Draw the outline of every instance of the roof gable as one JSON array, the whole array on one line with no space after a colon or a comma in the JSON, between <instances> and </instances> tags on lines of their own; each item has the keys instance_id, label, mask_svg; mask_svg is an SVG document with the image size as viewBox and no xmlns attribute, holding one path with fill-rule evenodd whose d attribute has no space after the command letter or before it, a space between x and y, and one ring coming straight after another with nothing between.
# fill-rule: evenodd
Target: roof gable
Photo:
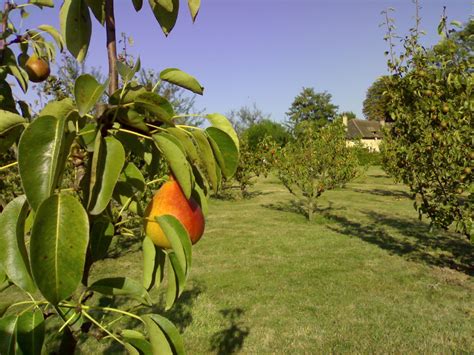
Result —
<instances>
[{"instance_id":1,"label":"roof gable","mask_svg":"<svg viewBox=\"0 0 474 355\"><path fill-rule=\"evenodd\" d=\"M347 130L346 137L350 139L380 139L383 137L382 126L379 121L372 121L357 119L353 119L347 122Z\"/></svg>"}]
</instances>

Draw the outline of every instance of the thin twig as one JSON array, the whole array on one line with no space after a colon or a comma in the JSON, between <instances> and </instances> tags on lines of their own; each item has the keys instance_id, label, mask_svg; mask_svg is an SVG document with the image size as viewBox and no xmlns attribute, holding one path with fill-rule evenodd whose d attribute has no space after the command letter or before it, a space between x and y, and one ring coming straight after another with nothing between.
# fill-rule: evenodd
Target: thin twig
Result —
<instances>
[{"instance_id":1,"label":"thin twig","mask_svg":"<svg viewBox=\"0 0 474 355\"><path fill-rule=\"evenodd\" d=\"M9 168L17 165L18 163L19 162L15 162L8 164L4 166L0 167L0 171L5 170Z\"/></svg>"}]
</instances>

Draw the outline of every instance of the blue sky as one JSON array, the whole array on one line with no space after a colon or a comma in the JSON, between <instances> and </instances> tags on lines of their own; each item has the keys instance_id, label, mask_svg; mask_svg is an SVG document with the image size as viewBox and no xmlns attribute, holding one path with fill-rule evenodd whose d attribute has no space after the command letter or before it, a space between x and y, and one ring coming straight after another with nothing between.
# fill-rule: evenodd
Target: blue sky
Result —
<instances>
[{"instance_id":1,"label":"blue sky","mask_svg":"<svg viewBox=\"0 0 474 355\"><path fill-rule=\"evenodd\" d=\"M255 102L262 111L271 115L272 120L281 121L286 119L285 113L302 87L314 87L316 91L326 91L333 95L333 103L339 106L339 111L353 111L362 118L362 104L367 89L378 76L386 74L386 58L383 54L387 47L383 39L385 29L378 26L383 20L380 12L389 7L395 8L397 31L404 35L413 23L414 5L410 0L202 0L201 10L195 24L191 21L185 1L181 0L181 10L176 27L167 39L163 35L145 0L142 12L135 13L130 0L115 0L118 35L123 32L133 37L135 44L129 50L133 55L140 56L143 67L152 68L158 71L168 67L177 67L197 77L205 89L204 96L195 98L197 107L212 112L226 113L245 105L250 106ZM434 44L437 40L436 28L445 4L449 20L467 21L472 12L471 0L426 0L421 2L422 28L429 33L424 40L427 44ZM93 37L86 65L100 67L106 72L105 32L94 19ZM46 9L31 15L28 25L47 23L58 26L59 0L57 9Z\"/></svg>"}]
</instances>

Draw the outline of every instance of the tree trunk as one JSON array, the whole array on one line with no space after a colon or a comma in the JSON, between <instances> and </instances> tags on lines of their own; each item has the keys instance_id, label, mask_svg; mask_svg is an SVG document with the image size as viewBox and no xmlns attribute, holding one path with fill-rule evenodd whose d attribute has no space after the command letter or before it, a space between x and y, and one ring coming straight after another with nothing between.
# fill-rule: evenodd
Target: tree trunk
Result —
<instances>
[{"instance_id":1,"label":"tree trunk","mask_svg":"<svg viewBox=\"0 0 474 355\"><path fill-rule=\"evenodd\" d=\"M112 95L118 88L118 75L116 63L117 61L116 38L115 20L114 9L114 0L105 0L105 19L106 27L107 49L108 54L109 74L109 95Z\"/></svg>"},{"instance_id":2,"label":"tree trunk","mask_svg":"<svg viewBox=\"0 0 474 355\"><path fill-rule=\"evenodd\" d=\"M311 222L313 219L314 206L314 202L311 200L310 199L308 206L308 220Z\"/></svg>"}]
</instances>

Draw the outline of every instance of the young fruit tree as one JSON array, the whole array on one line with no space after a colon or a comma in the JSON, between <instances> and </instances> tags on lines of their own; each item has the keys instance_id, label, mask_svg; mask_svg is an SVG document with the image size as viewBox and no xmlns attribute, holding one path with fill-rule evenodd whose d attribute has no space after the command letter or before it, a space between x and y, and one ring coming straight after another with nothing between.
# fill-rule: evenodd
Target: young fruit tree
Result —
<instances>
[{"instance_id":1,"label":"young fruit tree","mask_svg":"<svg viewBox=\"0 0 474 355\"><path fill-rule=\"evenodd\" d=\"M262 175L266 177L274 165L274 159L276 158L278 147L271 137L266 136L262 140L252 147L246 137L240 139L240 156L237 168L233 178L237 183L240 190L240 194L242 198L248 197L249 193L248 189L254 184L256 178Z\"/></svg>"},{"instance_id":2,"label":"young fruit tree","mask_svg":"<svg viewBox=\"0 0 474 355\"><path fill-rule=\"evenodd\" d=\"M149 91L134 79L140 68L139 58L132 67L117 60L113 0L63 0L60 12L61 32L48 25L21 32L17 31L10 15L17 13L25 16L29 6L54 7L53 0L30 0L21 5L7 0L2 13L2 35L0 45L0 153L8 151L13 160L0 167L2 171L10 169L19 173L23 193L9 201L0 216L0 354L40 354L44 352L74 354L89 335L106 342L116 342L131 354L184 354L183 342L176 327L159 312L171 308L183 291L191 267L192 246L203 234L209 190L217 191L222 177L231 178L236 169L239 157L239 142L230 122L221 114L202 114L211 124L205 129L179 125L175 120L181 117L167 100L153 90L164 80L198 94L203 94L203 88L195 78L176 68L162 69L157 83ZM56 48L43 37L49 33L61 51L64 46L81 62L87 53L91 36L92 15L105 28L110 78L103 84L88 74L80 75L74 83L73 96L59 101L53 100L32 117L27 103L13 97L9 79L14 78L26 93L29 81L45 80L49 74L49 62L54 58ZM128 276L126 268L115 270L105 277L92 266L107 256L111 241L132 236L143 237L143 276L141 280ZM166 36L173 29L178 13L178 0L149 0L149 6ZM142 198L158 183L164 183L146 209ZM188 4L193 21L198 13L201 1L189 0ZM147 165L151 181L145 180L137 163ZM143 1L132 0L128 5L142 12ZM108 87L107 104L96 105ZM166 277L166 292L156 292ZM166 176L159 173L161 164L167 165ZM126 328L135 322L140 325L135 329Z\"/></svg>"},{"instance_id":3,"label":"young fruit tree","mask_svg":"<svg viewBox=\"0 0 474 355\"><path fill-rule=\"evenodd\" d=\"M474 109L472 97L473 82L472 65L472 38L474 25L472 21L463 29L456 31L448 28L447 17L443 14L438 30L441 37L440 43L431 48L425 48L420 44L419 17L416 15L416 23L403 43L404 51L396 57L393 43L394 33L393 19L389 17L391 11L385 11L384 16L388 31L386 38L389 43L389 54L388 67L393 74L385 79L385 95L388 99L388 111L393 121L386 133L383 149L385 166L392 175L409 186L414 198L414 206L420 217L427 215L433 225L446 229L452 225L456 231L472 237L473 225L473 176L472 172L474 159L473 144L472 113ZM453 21L452 26L461 27L460 23Z\"/></svg>"},{"instance_id":4,"label":"young fruit tree","mask_svg":"<svg viewBox=\"0 0 474 355\"><path fill-rule=\"evenodd\" d=\"M280 150L278 157L275 163L277 168L279 178L290 193L296 197L310 222L317 208L317 200L323 192L343 185L357 176L359 171L358 162L354 150L346 146L346 135L344 126L339 119L323 127L319 127L311 122L303 122L297 127L298 137L286 144L284 148Z\"/></svg>"}]
</instances>

